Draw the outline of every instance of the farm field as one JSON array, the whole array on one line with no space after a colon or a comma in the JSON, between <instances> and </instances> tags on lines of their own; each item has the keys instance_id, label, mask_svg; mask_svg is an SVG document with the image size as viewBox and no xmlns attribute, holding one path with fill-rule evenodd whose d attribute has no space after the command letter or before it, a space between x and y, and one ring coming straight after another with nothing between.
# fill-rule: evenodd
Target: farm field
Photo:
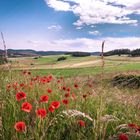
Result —
<instances>
[{"instance_id":1,"label":"farm field","mask_svg":"<svg viewBox=\"0 0 140 140\"><path fill-rule=\"evenodd\" d=\"M1 121L2 134L1 136L2 140L13 140L17 139L22 140L64 140L123 140L123 138L128 138L125 140L140 140L140 88L134 88L114 86L112 82L113 77L119 74L131 75L140 75L140 58L132 58L125 56L120 57L116 56L109 57L105 57L105 64L102 76L101 61L100 57L90 56L92 57L81 57L77 58L68 56L67 60L58 62L57 59L61 56L49 56L36 59L32 58L14 58L10 59L12 62L1 67L0 74L1 79L0 83L1 87L0 91L1 95L2 123Z\"/></svg>"},{"instance_id":2,"label":"farm field","mask_svg":"<svg viewBox=\"0 0 140 140\"><path fill-rule=\"evenodd\" d=\"M12 64L11 63L8 67L10 67L11 70L17 70L30 69L33 73L40 74L51 74L49 73L59 76L61 75L65 77L80 75L87 75L85 76L99 74L101 73L101 61L100 57L95 56L85 57L76 57L66 56L67 58L67 60L61 61L57 61L58 58L62 56L63 55L58 55L56 56L51 56L43 57L36 59L32 58L34 57L27 58L29 57L15 58L11 58ZM125 71L129 72L130 71L137 71L137 73L140 69L140 57L133 58L125 56L120 57L116 56L112 56L110 57L105 57L105 61L104 72L107 73L125 72ZM7 65L5 66L6 68L7 66Z\"/></svg>"}]
</instances>

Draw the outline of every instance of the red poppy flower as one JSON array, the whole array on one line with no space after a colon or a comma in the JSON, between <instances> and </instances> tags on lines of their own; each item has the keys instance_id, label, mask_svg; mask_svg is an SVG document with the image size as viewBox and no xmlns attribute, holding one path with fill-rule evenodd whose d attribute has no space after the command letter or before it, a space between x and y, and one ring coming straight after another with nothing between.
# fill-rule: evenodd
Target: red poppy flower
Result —
<instances>
[{"instance_id":1,"label":"red poppy flower","mask_svg":"<svg viewBox=\"0 0 140 140\"><path fill-rule=\"evenodd\" d=\"M14 85L12 85L15 90L18 90L18 85L20 85L16 82L14 83L12 84Z\"/></svg>"},{"instance_id":2,"label":"red poppy flower","mask_svg":"<svg viewBox=\"0 0 140 140\"><path fill-rule=\"evenodd\" d=\"M30 112L32 109L32 105L30 103L26 102L22 103L21 111L22 110L26 112Z\"/></svg>"},{"instance_id":3,"label":"red poppy flower","mask_svg":"<svg viewBox=\"0 0 140 140\"><path fill-rule=\"evenodd\" d=\"M92 84L89 83L88 85L91 89L92 88Z\"/></svg>"},{"instance_id":4,"label":"red poppy flower","mask_svg":"<svg viewBox=\"0 0 140 140\"><path fill-rule=\"evenodd\" d=\"M6 89L9 91L11 87L11 85L9 83L7 86L6 84Z\"/></svg>"},{"instance_id":5,"label":"red poppy flower","mask_svg":"<svg viewBox=\"0 0 140 140\"><path fill-rule=\"evenodd\" d=\"M62 88L65 92L66 88L64 85Z\"/></svg>"},{"instance_id":6,"label":"red poppy flower","mask_svg":"<svg viewBox=\"0 0 140 140\"><path fill-rule=\"evenodd\" d=\"M48 77L49 80L52 80L53 78L52 74L51 76L50 74Z\"/></svg>"},{"instance_id":7,"label":"red poppy flower","mask_svg":"<svg viewBox=\"0 0 140 140\"><path fill-rule=\"evenodd\" d=\"M14 127L16 130L16 131L21 132L25 132L26 128L26 126L24 122L20 121L21 122L17 122Z\"/></svg>"},{"instance_id":8,"label":"red poppy flower","mask_svg":"<svg viewBox=\"0 0 140 140\"><path fill-rule=\"evenodd\" d=\"M21 82L20 87L24 87L25 86L23 82L22 84Z\"/></svg>"},{"instance_id":9,"label":"red poppy flower","mask_svg":"<svg viewBox=\"0 0 140 140\"><path fill-rule=\"evenodd\" d=\"M140 133L140 127L139 125L136 132Z\"/></svg>"},{"instance_id":10,"label":"red poppy flower","mask_svg":"<svg viewBox=\"0 0 140 140\"><path fill-rule=\"evenodd\" d=\"M55 101L51 103L51 106L55 109L59 108L60 106L60 102L59 101Z\"/></svg>"},{"instance_id":11,"label":"red poppy flower","mask_svg":"<svg viewBox=\"0 0 140 140\"><path fill-rule=\"evenodd\" d=\"M59 80L57 80L58 85L61 81Z\"/></svg>"},{"instance_id":12,"label":"red poppy flower","mask_svg":"<svg viewBox=\"0 0 140 140\"><path fill-rule=\"evenodd\" d=\"M40 78L40 83L45 84L47 82L46 79L42 78Z\"/></svg>"},{"instance_id":13,"label":"red poppy flower","mask_svg":"<svg viewBox=\"0 0 140 140\"><path fill-rule=\"evenodd\" d=\"M28 75L31 75L31 72L28 72Z\"/></svg>"},{"instance_id":14,"label":"red poppy flower","mask_svg":"<svg viewBox=\"0 0 140 140\"><path fill-rule=\"evenodd\" d=\"M51 105L48 109L52 114L55 110L56 109L52 106Z\"/></svg>"},{"instance_id":15,"label":"red poppy flower","mask_svg":"<svg viewBox=\"0 0 140 140\"><path fill-rule=\"evenodd\" d=\"M45 109L38 109L36 112L37 116L41 118L47 117L46 116L47 113Z\"/></svg>"},{"instance_id":16,"label":"red poppy flower","mask_svg":"<svg viewBox=\"0 0 140 140\"><path fill-rule=\"evenodd\" d=\"M119 140L129 140L127 135L123 134L120 134L119 136Z\"/></svg>"},{"instance_id":17,"label":"red poppy flower","mask_svg":"<svg viewBox=\"0 0 140 140\"><path fill-rule=\"evenodd\" d=\"M40 102L43 102L48 103L49 98L50 97L46 95L42 95L40 98Z\"/></svg>"},{"instance_id":18,"label":"red poppy flower","mask_svg":"<svg viewBox=\"0 0 140 140\"><path fill-rule=\"evenodd\" d=\"M135 129L137 129L139 127L135 124L131 123L127 125L129 126L128 127Z\"/></svg>"},{"instance_id":19,"label":"red poppy flower","mask_svg":"<svg viewBox=\"0 0 140 140\"><path fill-rule=\"evenodd\" d=\"M83 94L83 98L86 99L87 98L87 94Z\"/></svg>"},{"instance_id":20,"label":"red poppy flower","mask_svg":"<svg viewBox=\"0 0 140 140\"><path fill-rule=\"evenodd\" d=\"M66 93L65 96L66 98L70 97L70 93Z\"/></svg>"},{"instance_id":21,"label":"red poppy flower","mask_svg":"<svg viewBox=\"0 0 140 140\"><path fill-rule=\"evenodd\" d=\"M78 120L78 124L81 126L85 126L85 122L82 120Z\"/></svg>"},{"instance_id":22,"label":"red poppy flower","mask_svg":"<svg viewBox=\"0 0 140 140\"><path fill-rule=\"evenodd\" d=\"M26 75L27 73L26 69L25 71L24 69L23 74Z\"/></svg>"},{"instance_id":23,"label":"red poppy flower","mask_svg":"<svg viewBox=\"0 0 140 140\"><path fill-rule=\"evenodd\" d=\"M78 84L74 84L74 87L77 88L78 88Z\"/></svg>"},{"instance_id":24,"label":"red poppy flower","mask_svg":"<svg viewBox=\"0 0 140 140\"><path fill-rule=\"evenodd\" d=\"M67 89L67 90L69 93L71 89L70 88L69 86Z\"/></svg>"},{"instance_id":25,"label":"red poppy flower","mask_svg":"<svg viewBox=\"0 0 140 140\"><path fill-rule=\"evenodd\" d=\"M62 103L66 105L69 104L69 100L65 99L61 101L63 102Z\"/></svg>"},{"instance_id":26,"label":"red poppy flower","mask_svg":"<svg viewBox=\"0 0 140 140\"><path fill-rule=\"evenodd\" d=\"M47 89L48 94L49 93L52 93L52 89Z\"/></svg>"},{"instance_id":27,"label":"red poppy flower","mask_svg":"<svg viewBox=\"0 0 140 140\"><path fill-rule=\"evenodd\" d=\"M18 92L16 95L16 100L19 101L25 99L26 99L26 94L23 92Z\"/></svg>"}]
</instances>

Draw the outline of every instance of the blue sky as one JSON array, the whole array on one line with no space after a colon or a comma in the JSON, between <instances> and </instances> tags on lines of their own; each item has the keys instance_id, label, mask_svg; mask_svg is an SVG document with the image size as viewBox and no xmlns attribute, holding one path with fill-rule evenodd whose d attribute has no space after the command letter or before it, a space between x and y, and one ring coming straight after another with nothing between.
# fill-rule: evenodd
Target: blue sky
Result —
<instances>
[{"instance_id":1,"label":"blue sky","mask_svg":"<svg viewBox=\"0 0 140 140\"><path fill-rule=\"evenodd\" d=\"M100 51L101 41L106 40L106 51L119 48L127 48L131 49L140 48L140 0L134 0L133 1L127 0L0 0L0 29L4 34L6 42L8 48L17 49L25 49L46 50L51 50L58 51L56 50L73 51ZM2 50L2 42L0 39L0 47Z\"/></svg>"}]
</instances>

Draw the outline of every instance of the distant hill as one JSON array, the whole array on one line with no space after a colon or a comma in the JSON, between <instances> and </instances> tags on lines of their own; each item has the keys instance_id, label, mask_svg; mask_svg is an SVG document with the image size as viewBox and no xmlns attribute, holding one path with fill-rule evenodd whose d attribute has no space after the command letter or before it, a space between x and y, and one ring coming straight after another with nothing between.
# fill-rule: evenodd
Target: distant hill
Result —
<instances>
[{"instance_id":1,"label":"distant hill","mask_svg":"<svg viewBox=\"0 0 140 140\"><path fill-rule=\"evenodd\" d=\"M96 56L100 56L101 54L101 52L91 52L91 55Z\"/></svg>"},{"instance_id":2,"label":"distant hill","mask_svg":"<svg viewBox=\"0 0 140 140\"><path fill-rule=\"evenodd\" d=\"M38 56L53 55L59 55L67 53L64 51L38 51L27 49L24 50L22 49L17 50L9 49L7 51L9 57L21 57L26 56L24 57L29 56ZM4 51L2 50L0 50L0 54L4 54Z\"/></svg>"},{"instance_id":3,"label":"distant hill","mask_svg":"<svg viewBox=\"0 0 140 140\"><path fill-rule=\"evenodd\" d=\"M7 52L9 57L21 57L25 56L23 57L30 56L40 56L53 55L57 55L68 54L72 52L64 51L37 51L29 49L20 49L16 50L12 49L8 49ZM94 55L99 56L100 54L100 52L91 52L90 55ZM2 50L0 50L0 55L4 54L4 51ZM85 52L80 52L83 53Z\"/></svg>"}]
</instances>

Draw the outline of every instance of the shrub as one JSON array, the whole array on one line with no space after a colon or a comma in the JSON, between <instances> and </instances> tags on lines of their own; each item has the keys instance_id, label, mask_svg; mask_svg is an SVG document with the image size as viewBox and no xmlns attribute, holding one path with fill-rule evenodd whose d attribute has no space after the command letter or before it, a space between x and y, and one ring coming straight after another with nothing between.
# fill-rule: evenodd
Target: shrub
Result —
<instances>
[{"instance_id":1,"label":"shrub","mask_svg":"<svg viewBox=\"0 0 140 140\"><path fill-rule=\"evenodd\" d=\"M133 88L140 88L140 76L134 75L118 75L114 77L112 81L114 86L126 87Z\"/></svg>"},{"instance_id":2,"label":"shrub","mask_svg":"<svg viewBox=\"0 0 140 140\"><path fill-rule=\"evenodd\" d=\"M58 61L62 61L67 59L68 58L63 56L61 57L60 57L56 60Z\"/></svg>"}]
</instances>

